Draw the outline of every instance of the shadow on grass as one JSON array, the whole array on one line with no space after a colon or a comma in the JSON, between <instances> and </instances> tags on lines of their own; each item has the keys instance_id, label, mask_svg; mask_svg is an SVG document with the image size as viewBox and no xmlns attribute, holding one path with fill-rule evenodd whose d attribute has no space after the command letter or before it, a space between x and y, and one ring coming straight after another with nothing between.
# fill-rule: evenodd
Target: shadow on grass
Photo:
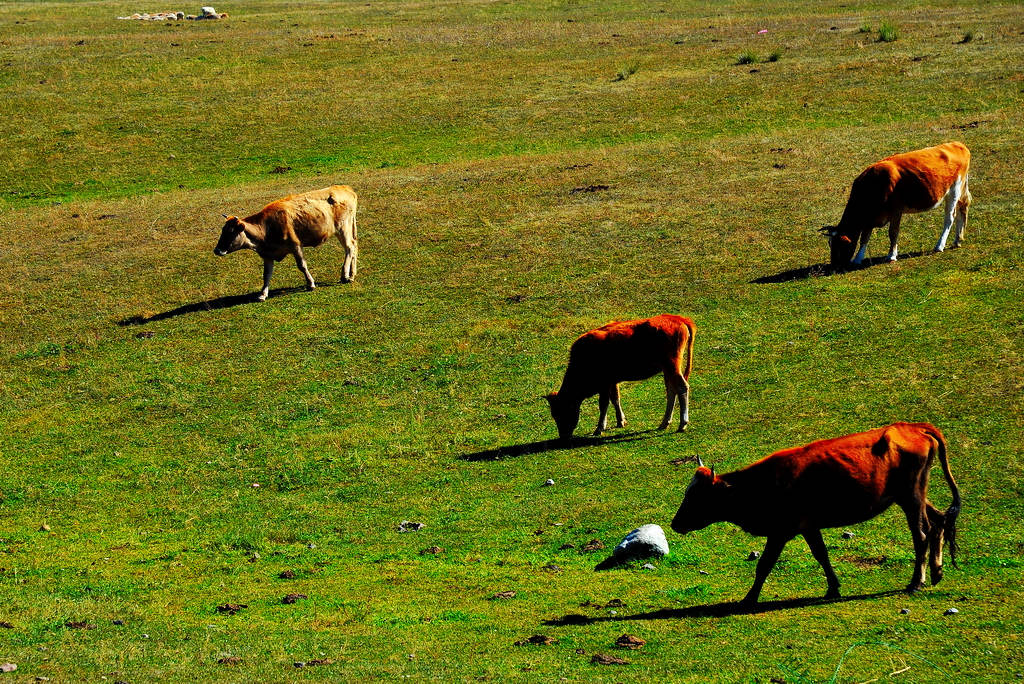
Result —
<instances>
[{"instance_id":1,"label":"shadow on grass","mask_svg":"<svg viewBox=\"0 0 1024 684\"><path fill-rule=\"evenodd\" d=\"M826 262L813 265L785 271L773 275L761 276L748 282L755 284L775 284L817 277L825 277L840 274L844 271L836 271ZM860 266L850 266L849 271L859 270L880 264L889 263L887 255L865 259ZM899 261L923 256L932 252L917 251L904 253L899 256Z\"/></svg>"},{"instance_id":2,"label":"shadow on grass","mask_svg":"<svg viewBox=\"0 0 1024 684\"><path fill-rule=\"evenodd\" d=\"M606 622L636 621L710 617L723 617L746 614L757 614L822 605L877 599L904 594L903 590L888 591L854 595L831 599L821 598L801 598L760 602L751 606L738 602L719 603L678 608L668 608L630 615L605 615L592 617L579 614L570 614L545 621L545 626L587 625Z\"/></svg>"},{"instance_id":3,"label":"shadow on grass","mask_svg":"<svg viewBox=\"0 0 1024 684\"><path fill-rule=\"evenodd\" d=\"M459 459L467 461L495 461L510 457L515 457L548 451L631 442L652 438L662 431L652 429L648 430L604 437L574 437L567 443L557 439L553 439L507 446L460 455Z\"/></svg>"},{"instance_id":4,"label":"shadow on grass","mask_svg":"<svg viewBox=\"0 0 1024 684\"><path fill-rule=\"evenodd\" d=\"M183 305L173 309L147 317L141 316L133 316L118 321L118 325L122 327L141 325L194 313L228 308L248 304L257 303L255 292L243 294L223 296L208 300ZM304 285L295 287L277 288L270 291L268 299L295 293L308 291ZM317 289L333 287L339 283L318 284Z\"/></svg>"}]
</instances>

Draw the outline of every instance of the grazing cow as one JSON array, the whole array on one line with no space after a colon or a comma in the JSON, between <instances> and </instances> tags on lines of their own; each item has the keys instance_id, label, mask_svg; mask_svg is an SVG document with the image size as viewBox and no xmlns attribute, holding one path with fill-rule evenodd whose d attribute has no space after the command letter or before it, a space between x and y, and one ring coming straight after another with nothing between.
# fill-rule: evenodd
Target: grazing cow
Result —
<instances>
[{"instance_id":1,"label":"grazing cow","mask_svg":"<svg viewBox=\"0 0 1024 684\"><path fill-rule=\"evenodd\" d=\"M732 522L751 535L767 537L765 549L758 562L755 582L743 601L747 604L756 604L763 585L786 543L797 535L802 535L825 573L828 587L825 598L838 598L840 584L830 564L821 529L855 524L876 517L894 503L904 510L915 547L915 569L906 591L913 592L923 587L925 558L930 547L930 569L932 585L942 579L942 548L944 538L955 566L955 525L961 502L959 491L948 465L946 442L939 429L927 423L897 423L881 428L779 451L743 469L718 476L700 463L670 526L681 535L720 521ZM943 514L926 497L930 469L936 454L952 494L952 505Z\"/></svg>"},{"instance_id":2,"label":"grazing cow","mask_svg":"<svg viewBox=\"0 0 1024 684\"><path fill-rule=\"evenodd\" d=\"M889 262L897 261L897 242L902 214L928 211L937 207L945 200L945 218L943 228L935 247L936 252L943 252L952 225L956 224L955 248L961 245L972 198L968 188L970 153L966 146L958 142L948 142L937 146L891 156L869 166L854 181L842 218L837 226L826 226L820 230L830 240L830 260L833 268L845 268L850 262L857 266L863 261L873 229L888 223L890 243ZM854 256L859 239L860 248Z\"/></svg>"},{"instance_id":3,"label":"grazing cow","mask_svg":"<svg viewBox=\"0 0 1024 684\"><path fill-rule=\"evenodd\" d=\"M310 290L315 288L315 282L308 269L302 248L320 246L332 236L337 236L346 252L341 281L350 282L356 274L357 250L357 229L356 222L357 196L350 186L336 185L322 189L286 197L269 204L259 212L244 219L226 215L220 238L214 250L215 255L222 256L240 249L252 249L264 259L263 287L256 298L263 302L269 294L269 285L275 263L291 253Z\"/></svg>"},{"instance_id":4,"label":"grazing cow","mask_svg":"<svg viewBox=\"0 0 1024 684\"><path fill-rule=\"evenodd\" d=\"M667 428L671 420L676 398L680 400L680 432L688 425L689 388L688 380L692 365L693 340L695 325L690 319L675 315L664 314L647 319L628 321L614 321L580 336L571 346L569 363L560 389L546 396L561 439L567 442L578 424L582 402L590 396L599 395L600 416L594 435L600 435L606 427L606 417L609 398L615 409L618 427L624 426L626 421L620 405L618 383L624 381L642 380L663 372L667 398L667 406L660 429Z\"/></svg>"}]
</instances>

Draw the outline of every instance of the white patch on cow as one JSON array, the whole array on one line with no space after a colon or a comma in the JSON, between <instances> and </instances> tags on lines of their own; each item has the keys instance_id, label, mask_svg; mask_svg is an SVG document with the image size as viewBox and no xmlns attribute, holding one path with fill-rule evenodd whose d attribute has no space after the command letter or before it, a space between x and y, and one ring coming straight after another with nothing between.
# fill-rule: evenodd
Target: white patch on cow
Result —
<instances>
[{"instance_id":1,"label":"white patch on cow","mask_svg":"<svg viewBox=\"0 0 1024 684\"><path fill-rule=\"evenodd\" d=\"M936 244L935 251L940 252L944 251L945 245L954 222L957 207L963 188L963 179L958 176L948 189L944 198L946 206L945 211L943 228Z\"/></svg>"},{"instance_id":2,"label":"white patch on cow","mask_svg":"<svg viewBox=\"0 0 1024 684\"><path fill-rule=\"evenodd\" d=\"M862 242L861 246L854 258L852 262L857 265L861 264L866 255L867 245L867 241Z\"/></svg>"}]
</instances>

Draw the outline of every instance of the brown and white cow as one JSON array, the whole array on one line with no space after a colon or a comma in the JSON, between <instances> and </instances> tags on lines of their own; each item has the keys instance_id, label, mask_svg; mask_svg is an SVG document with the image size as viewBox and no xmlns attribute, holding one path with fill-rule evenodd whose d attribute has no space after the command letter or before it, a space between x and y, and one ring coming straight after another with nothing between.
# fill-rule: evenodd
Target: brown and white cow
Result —
<instances>
[{"instance_id":1,"label":"brown and white cow","mask_svg":"<svg viewBox=\"0 0 1024 684\"><path fill-rule=\"evenodd\" d=\"M679 431L684 431L689 421L689 387L688 380L692 365L694 326L693 320L675 315L664 314L650 318L627 321L614 321L580 336L571 346L569 363L560 389L546 396L561 439L567 442L578 424L582 402L595 394L599 395L600 417L594 435L599 435L606 429L606 418L609 398L615 409L618 427L623 427L626 421L620 405L618 382L647 379L660 372L664 376L667 398L667 406L660 429L667 428L672 418L676 397L680 399L680 418Z\"/></svg>"},{"instance_id":2,"label":"brown and white cow","mask_svg":"<svg viewBox=\"0 0 1024 684\"><path fill-rule=\"evenodd\" d=\"M319 246L333 236L337 236L346 251L341 280L348 283L355 277L357 258L357 228L356 223L357 197L351 186L335 185L326 188L285 197L269 204L259 212L244 219L226 215L220 238L213 252L219 257L241 249L252 249L264 259L263 287L256 298L263 302L269 294L269 285L275 263L292 254L310 289L315 289L315 282L309 271L302 248Z\"/></svg>"},{"instance_id":3,"label":"brown and white cow","mask_svg":"<svg viewBox=\"0 0 1024 684\"><path fill-rule=\"evenodd\" d=\"M968 188L970 152L961 142L948 142L940 145L888 157L869 166L855 179L839 225L822 227L821 232L829 237L832 268L844 268L849 262L859 266L866 255L868 241L874 228L889 224L890 251L888 257L890 263L898 260L897 240L903 214L923 212L937 207L945 201L945 216L943 228L935 247L936 252L943 252L952 225L956 224L955 248L961 245L972 198ZM860 249L854 255L859 239Z\"/></svg>"},{"instance_id":4,"label":"brown and white cow","mask_svg":"<svg viewBox=\"0 0 1024 684\"><path fill-rule=\"evenodd\" d=\"M939 429L927 423L898 423L864 432L779 451L743 469L718 476L701 463L670 526L681 535L721 521L733 522L751 535L767 537L766 546L758 562L755 583L744 599L744 603L756 603L763 585L787 541L801 534L826 574L828 599L838 597L840 584L830 563L820 529L851 525L871 519L895 504L904 510L915 546L915 568L907 590L913 592L923 587L925 559L930 547L930 570L932 585L942 578L942 546L945 538L955 565L955 525L961 504L960 493L948 466L946 442ZM928 474L936 454L952 494L952 504L943 514L927 499Z\"/></svg>"}]
</instances>

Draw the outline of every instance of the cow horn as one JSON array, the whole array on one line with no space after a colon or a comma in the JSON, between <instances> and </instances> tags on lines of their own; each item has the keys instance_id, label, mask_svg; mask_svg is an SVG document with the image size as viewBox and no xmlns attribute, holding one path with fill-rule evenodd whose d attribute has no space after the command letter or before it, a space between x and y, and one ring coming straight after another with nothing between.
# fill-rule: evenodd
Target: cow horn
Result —
<instances>
[{"instance_id":1,"label":"cow horn","mask_svg":"<svg viewBox=\"0 0 1024 684\"><path fill-rule=\"evenodd\" d=\"M713 464L710 469L711 473L711 478L713 482L715 478L715 472Z\"/></svg>"},{"instance_id":2,"label":"cow horn","mask_svg":"<svg viewBox=\"0 0 1024 684\"><path fill-rule=\"evenodd\" d=\"M222 217L226 219L230 218L227 216L229 215L224 214L222 214Z\"/></svg>"},{"instance_id":3,"label":"cow horn","mask_svg":"<svg viewBox=\"0 0 1024 684\"><path fill-rule=\"evenodd\" d=\"M699 455L697 455L697 458L698 466L702 468L705 467L703 462Z\"/></svg>"}]
</instances>

